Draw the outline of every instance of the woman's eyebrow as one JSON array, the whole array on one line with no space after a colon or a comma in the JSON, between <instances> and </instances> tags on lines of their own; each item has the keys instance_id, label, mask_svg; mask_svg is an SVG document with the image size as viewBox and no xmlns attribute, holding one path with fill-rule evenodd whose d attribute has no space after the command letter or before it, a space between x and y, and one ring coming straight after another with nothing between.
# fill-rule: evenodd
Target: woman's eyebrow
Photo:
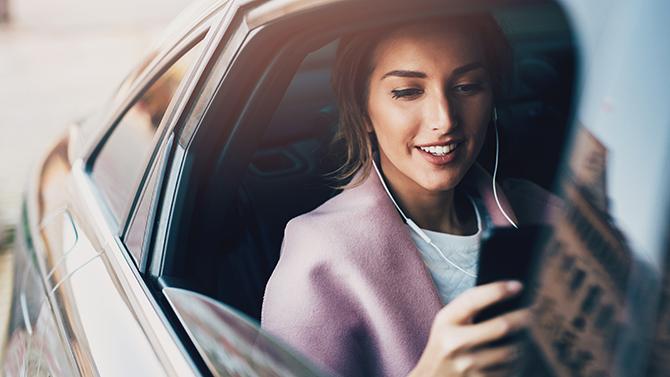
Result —
<instances>
[{"instance_id":1,"label":"woman's eyebrow","mask_svg":"<svg viewBox=\"0 0 670 377\"><path fill-rule=\"evenodd\" d=\"M381 78L381 80L392 76L396 77L409 78L420 78L422 79L427 78L427 74L423 72L418 71L404 70L393 70L384 74ZM472 70L481 69L485 68L482 62L472 62L456 68L452 71L451 76L458 76L463 74Z\"/></svg>"},{"instance_id":2,"label":"woman's eyebrow","mask_svg":"<svg viewBox=\"0 0 670 377\"><path fill-rule=\"evenodd\" d=\"M402 70L394 70L386 73L382 76L381 80L385 79L387 77L394 76L398 77L411 78L425 78L428 76L423 72L416 71Z\"/></svg>"},{"instance_id":3,"label":"woman's eyebrow","mask_svg":"<svg viewBox=\"0 0 670 377\"><path fill-rule=\"evenodd\" d=\"M472 62L474 63L469 63L462 66L458 67L453 70L452 71L451 76L457 76L462 75L467 72L478 69L485 69L485 68L482 62Z\"/></svg>"}]
</instances>

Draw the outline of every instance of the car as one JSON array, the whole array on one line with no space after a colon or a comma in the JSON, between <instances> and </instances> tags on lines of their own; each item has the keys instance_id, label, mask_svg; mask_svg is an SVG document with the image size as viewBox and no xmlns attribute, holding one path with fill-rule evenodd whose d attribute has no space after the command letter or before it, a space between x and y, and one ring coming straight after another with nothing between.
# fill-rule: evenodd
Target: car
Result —
<instances>
[{"instance_id":1,"label":"car","mask_svg":"<svg viewBox=\"0 0 670 377\"><path fill-rule=\"evenodd\" d=\"M99 111L70 126L43 156L26 188L15 238L11 314L2 367L5 376L84 376L163 375L320 376L328 373L258 325L264 288L279 256L284 227L291 218L312 210L339 191L330 174L342 156L337 144L330 144L337 127L337 110L328 80L339 37L370 26L437 15L487 11L497 17L514 50L514 73L507 99L500 106L501 134L501 176L523 177L559 195L565 207L550 236L537 243L530 336L547 370L558 376L667 375L670 362L669 204L670 120L670 45L663 39L670 34L670 3L661 1L435 0L215 0L195 6L177 20ZM492 167L491 139L479 159L482 166Z\"/></svg>"}]
</instances>

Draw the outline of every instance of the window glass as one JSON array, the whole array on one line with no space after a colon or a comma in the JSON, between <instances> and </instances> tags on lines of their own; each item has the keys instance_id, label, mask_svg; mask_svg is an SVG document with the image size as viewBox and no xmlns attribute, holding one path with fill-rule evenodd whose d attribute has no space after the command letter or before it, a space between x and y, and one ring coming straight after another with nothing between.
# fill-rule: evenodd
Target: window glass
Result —
<instances>
[{"instance_id":1,"label":"window glass","mask_svg":"<svg viewBox=\"0 0 670 377\"><path fill-rule=\"evenodd\" d=\"M129 95L137 83L139 78L155 59L160 51L156 49L149 52L139 64L131 71L117 88L110 98L82 122L81 127L81 132L86 139L93 136L100 131L101 127L105 125L108 118Z\"/></svg>"},{"instance_id":2,"label":"window glass","mask_svg":"<svg viewBox=\"0 0 670 377\"><path fill-rule=\"evenodd\" d=\"M138 179L141 177L154 144L154 136L172 99L188 69L199 55L203 44L199 42L171 65L159 78L152 83L120 119L111 135L101 150L93 168L93 177L108 200L117 221L121 223L126 210L133 197Z\"/></svg>"},{"instance_id":3,"label":"window glass","mask_svg":"<svg viewBox=\"0 0 670 377\"><path fill-rule=\"evenodd\" d=\"M162 145L159 155L152 167L147 184L145 185L134 214L130 222L127 233L123 239L127 247L137 266L142 268L143 254L151 234L151 230L149 220L153 218L153 214L156 207L154 198L161 186L162 171L164 171L166 156L170 149L173 137L169 137L167 142Z\"/></svg>"},{"instance_id":4,"label":"window glass","mask_svg":"<svg viewBox=\"0 0 670 377\"><path fill-rule=\"evenodd\" d=\"M118 88L114 95L113 102L116 103L123 100L130 92L137 80L140 76L145 71L158 55L159 50L153 50L138 64L124 80Z\"/></svg>"}]
</instances>

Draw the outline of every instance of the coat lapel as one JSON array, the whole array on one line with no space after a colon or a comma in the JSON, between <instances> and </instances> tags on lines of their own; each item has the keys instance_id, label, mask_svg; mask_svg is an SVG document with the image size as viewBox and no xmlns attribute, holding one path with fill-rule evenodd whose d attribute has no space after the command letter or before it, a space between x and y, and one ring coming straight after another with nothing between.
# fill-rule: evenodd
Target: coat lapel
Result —
<instances>
[{"instance_id":1,"label":"coat lapel","mask_svg":"<svg viewBox=\"0 0 670 377\"><path fill-rule=\"evenodd\" d=\"M362 184L352 190L358 191L356 196L371 198L370 203L375 203L369 210L374 212L376 218L384 219L385 226L380 229L384 232L382 239L387 240L386 244L377 246L378 257L384 260L393 260L398 262L392 264L404 270L400 273L396 272L392 275L401 276L411 276L412 282L408 286L418 288L412 290L411 294L415 296L413 301L424 305L422 312L427 316L423 319L429 327L435 314L442 306L436 287L410 235L409 230L396 208L388 196L379 177L375 172L371 172ZM404 285L403 282L389 281L389 284L400 288Z\"/></svg>"}]
</instances>

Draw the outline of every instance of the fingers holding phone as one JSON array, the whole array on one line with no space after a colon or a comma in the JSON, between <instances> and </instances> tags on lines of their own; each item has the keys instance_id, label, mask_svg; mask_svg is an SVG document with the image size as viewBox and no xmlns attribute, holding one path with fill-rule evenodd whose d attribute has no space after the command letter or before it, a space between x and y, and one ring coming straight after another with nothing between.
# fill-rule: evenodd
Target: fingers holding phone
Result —
<instances>
[{"instance_id":1,"label":"fingers holding phone","mask_svg":"<svg viewBox=\"0 0 670 377\"><path fill-rule=\"evenodd\" d=\"M522 290L521 283L506 281L478 286L467 290L443 308L437 315L433 323L427 345L417 365L410 376L453 376L476 375L490 372L502 375L514 372L522 347L521 341L500 342L526 329L529 322L529 313L527 309L516 310L479 323L473 323L473 320L479 312L490 306L517 296Z\"/></svg>"}]
</instances>

